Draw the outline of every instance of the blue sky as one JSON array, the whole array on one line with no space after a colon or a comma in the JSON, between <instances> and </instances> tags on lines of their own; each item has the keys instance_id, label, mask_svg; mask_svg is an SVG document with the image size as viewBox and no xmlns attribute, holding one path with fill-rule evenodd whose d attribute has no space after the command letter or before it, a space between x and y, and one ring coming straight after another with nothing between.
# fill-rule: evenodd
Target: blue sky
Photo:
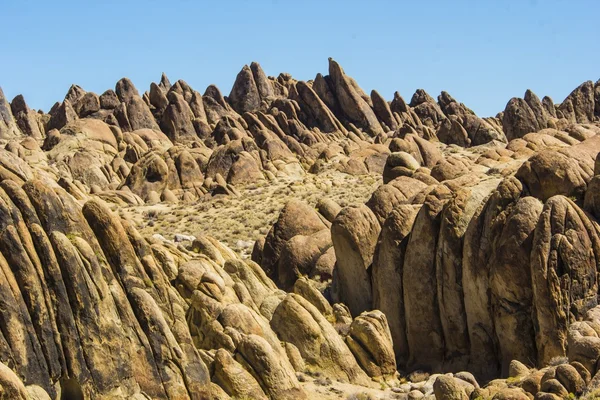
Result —
<instances>
[{"instance_id":1,"label":"blue sky","mask_svg":"<svg viewBox=\"0 0 600 400\"><path fill-rule=\"evenodd\" d=\"M55 101L62 100L72 82L100 94L123 76L129 77L142 93L164 70L173 82L182 78L201 93L212 82L228 95L237 74L244 64L257 60L269 76L289 71L296 79L313 79L317 72L327 73L327 57L334 57L367 92L374 88L389 100L397 89L408 102L416 88L423 88L435 97L443 89L484 117L502 111L510 97L522 96L528 87L540 96L549 95L558 103L582 81L600 79L600 2L596 0L478 1L341 1L334 0L272 1L157 1L153 0L53 1L0 0L0 26L3 36L0 63L0 84L9 100L22 92L31 107L48 110Z\"/></svg>"}]
</instances>

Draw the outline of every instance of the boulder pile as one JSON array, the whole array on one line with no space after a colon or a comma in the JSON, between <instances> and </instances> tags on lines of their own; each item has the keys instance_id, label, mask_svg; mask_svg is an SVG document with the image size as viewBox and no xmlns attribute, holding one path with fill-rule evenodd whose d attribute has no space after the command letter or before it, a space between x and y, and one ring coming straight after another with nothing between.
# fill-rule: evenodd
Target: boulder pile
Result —
<instances>
[{"instance_id":1,"label":"boulder pile","mask_svg":"<svg viewBox=\"0 0 600 400\"><path fill-rule=\"evenodd\" d=\"M257 62L243 67L227 97L213 84L201 94L181 80L171 84L165 74L142 95L126 77L100 96L76 85L47 113L30 109L21 95L9 102L0 89L0 399L312 399L321 396L307 381L380 391L384 399L554 399L598 396L600 389L600 82L584 82L559 105L528 90L522 98L513 98L496 117L482 118L444 91L435 99L419 88L408 103L396 92L390 102L374 90L368 94L331 58L328 73L303 82L284 74L268 77ZM331 171L359 176L370 175L382 183L364 204L337 203L325 196L313 205L297 199L288 202L247 259L202 232L178 236L174 243L159 234L143 238L132 220L115 214L114 208L193 204L244 196L247 187L284 181L302 182L303 176Z\"/></svg>"}]
</instances>

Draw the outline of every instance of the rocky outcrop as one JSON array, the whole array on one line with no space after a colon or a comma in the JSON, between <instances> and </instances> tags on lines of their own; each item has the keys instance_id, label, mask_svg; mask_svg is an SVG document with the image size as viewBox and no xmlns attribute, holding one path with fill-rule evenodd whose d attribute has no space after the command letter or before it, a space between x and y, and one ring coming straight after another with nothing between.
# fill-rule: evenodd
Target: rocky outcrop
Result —
<instances>
[{"instance_id":1,"label":"rocky outcrop","mask_svg":"<svg viewBox=\"0 0 600 400\"><path fill-rule=\"evenodd\" d=\"M374 250L381 228L373 212L366 206L359 207L348 207L341 210L332 224L331 229L331 236L336 254L336 274L334 283L339 291L339 299L346 304L354 317L372 308L372 294L370 272Z\"/></svg>"},{"instance_id":2,"label":"rocky outcrop","mask_svg":"<svg viewBox=\"0 0 600 400\"><path fill-rule=\"evenodd\" d=\"M173 91L168 94L168 104L165 108L161 121L161 128L173 143L181 143L187 141L193 140L197 137L193 122L193 114L189 105L181 95Z\"/></svg>"},{"instance_id":3,"label":"rocky outcrop","mask_svg":"<svg viewBox=\"0 0 600 400\"><path fill-rule=\"evenodd\" d=\"M11 106L5 96L1 88L0 89L0 138L4 139L8 139L19 135L19 132L15 120L11 111Z\"/></svg>"},{"instance_id":4,"label":"rocky outcrop","mask_svg":"<svg viewBox=\"0 0 600 400\"><path fill-rule=\"evenodd\" d=\"M598 281L597 276L598 255L600 242L597 229L582 210L570 200L562 196L554 196L546 202L535 230L531 266L533 294L537 322L536 337L538 360L542 365L549 363L552 358L566 354L568 327L571 322L582 319L589 308L597 304Z\"/></svg>"},{"instance_id":5,"label":"rocky outcrop","mask_svg":"<svg viewBox=\"0 0 600 400\"><path fill-rule=\"evenodd\" d=\"M348 121L363 129L372 136L382 133L383 130L374 112L369 105L357 90L352 79L345 75L344 71L337 62L330 58L329 61L329 75L331 80L333 91L342 110Z\"/></svg>"},{"instance_id":6,"label":"rocky outcrop","mask_svg":"<svg viewBox=\"0 0 600 400\"><path fill-rule=\"evenodd\" d=\"M273 89L269 81L258 63L253 62L250 66L245 65L238 75L228 98L234 110L241 114L248 112L256 111L260 108L262 100L273 96Z\"/></svg>"},{"instance_id":7,"label":"rocky outcrop","mask_svg":"<svg viewBox=\"0 0 600 400\"><path fill-rule=\"evenodd\" d=\"M394 376L395 366L387 321L382 313L367 313L352 323L347 339L351 347L326 318L333 317L331 308L318 292L299 284L297 295L280 292L256 264L242 259L213 239L200 237L192 247L196 252L152 239L143 239L131 224L117 217L101 200L91 199L82 207L61 188L52 189L35 180L27 182L21 187L6 179L0 191L0 211L4 225L0 237L0 297L7 308L0 319L3 327L1 359L11 365L0 364L0 376L5 394L15 398L28 398L30 392L49 397L176 398L225 398L229 395L276 399L309 398L296 377L294 366L309 365L317 371L355 384L370 385L363 366L370 374ZM358 343L368 351L359 353Z\"/></svg>"},{"instance_id":8,"label":"rocky outcrop","mask_svg":"<svg viewBox=\"0 0 600 400\"><path fill-rule=\"evenodd\" d=\"M588 123L597 120L597 117L595 113L596 104L594 84L592 81L586 81L570 93L561 104L558 108L557 114L572 122L583 123Z\"/></svg>"},{"instance_id":9,"label":"rocky outcrop","mask_svg":"<svg viewBox=\"0 0 600 400\"><path fill-rule=\"evenodd\" d=\"M50 112L50 118L46 126L46 131L50 131L54 129L60 130L61 129L68 124L76 120L77 119L77 115L69 101L66 100L54 107Z\"/></svg>"},{"instance_id":10,"label":"rocky outcrop","mask_svg":"<svg viewBox=\"0 0 600 400\"><path fill-rule=\"evenodd\" d=\"M370 377L392 377L396 372L396 362L391 335L385 315L380 311L376 310L363 313L353 320L350 326L346 342L361 366L367 373Z\"/></svg>"},{"instance_id":11,"label":"rocky outcrop","mask_svg":"<svg viewBox=\"0 0 600 400\"><path fill-rule=\"evenodd\" d=\"M307 204L300 201L291 201L284 206L277 221L266 236L262 250L254 252L253 258L278 285L289 290L294 284L298 277L305 274L315 275L316 269L320 259L324 257L331 245L331 237L329 233L328 221Z\"/></svg>"},{"instance_id":12,"label":"rocky outcrop","mask_svg":"<svg viewBox=\"0 0 600 400\"><path fill-rule=\"evenodd\" d=\"M22 95L18 95L11 101L11 110L17 125L22 133L33 138L38 139L43 138L44 134L43 126L40 123L37 114L31 109L27 105Z\"/></svg>"},{"instance_id":13,"label":"rocky outcrop","mask_svg":"<svg viewBox=\"0 0 600 400\"><path fill-rule=\"evenodd\" d=\"M505 135L510 142L510 140L523 137L527 133L535 132L541 129L537 118L533 111L525 100L518 98L513 98L508 103L504 111L502 122Z\"/></svg>"},{"instance_id":14,"label":"rocky outcrop","mask_svg":"<svg viewBox=\"0 0 600 400\"><path fill-rule=\"evenodd\" d=\"M133 165L129 174L123 185L145 200L150 200L152 193L160 195L167 191L179 194L183 191L191 193L194 198L204 194L202 187L204 177L197 162L186 148L175 146L164 152L156 151L149 152Z\"/></svg>"},{"instance_id":15,"label":"rocky outcrop","mask_svg":"<svg viewBox=\"0 0 600 400\"><path fill-rule=\"evenodd\" d=\"M391 212L383 224L381 232L374 255L371 278L373 290L373 308L380 310L387 316L396 359L400 365L405 365L408 360L409 352L406 335L406 324L404 300L403 269L408 237L412 229L419 207L410 205L400 205Z\"/></svg>"},{"instance_id":16,"label":"rocky outcrop","mask_svg":"<svg viewBox=\"0 0 600 400\"><path fill-rule=\"evenodd\" d=\"M598 85L586 81L558 105L527 90L523 99L513 98L498 116L484 119L443 91L437 99L418 89L408 105L397 92L389 103L375 90L369 96L331 59L329 74L300 82L288 74L268 78L256 62L242 69L228 98L213 84L201 94L181 79L172 85L164 75L142 95L127 78L99 96L76 85L46 114L30 109L20 95L10 104L0 95L0 378L3 396L11 398L232 398L290 399L315 397L314 386L334 384L391 387L403 398L562 398L590 394L598 385L598 271L600 196ZM178 232L173 243L161 236L155 214L174 211L166 221L175 224L185 214L188 230L219 206L244 202L277 186L269 200L291 195L307 183L327 193L305 193L306 202L289 200L266 236L256 240L251 261L199 232ZM357 204L353 186L343 187L342 173L377 189ZM254 239L267 229L248 223ZM273 202L264 213L270 216L279 207ZM142 237L139 227L155 236Z\"/></svg>"},{"instance_id":17,"label":"rocky outcrop","mask_svg":"<svg viewBox=\"0 0 600 400\"><path fill-rule=\"evenodd\" d=\"M282 339L295 345L299 350L306 363L324 371L331 377L358 384L366 384L368 379L365 373L359 366L350 350L328 321L319 313L315 307L306 300L294 294L288 294L278 306L271 321L271 325Z\"/></svg>"}]
</instances>

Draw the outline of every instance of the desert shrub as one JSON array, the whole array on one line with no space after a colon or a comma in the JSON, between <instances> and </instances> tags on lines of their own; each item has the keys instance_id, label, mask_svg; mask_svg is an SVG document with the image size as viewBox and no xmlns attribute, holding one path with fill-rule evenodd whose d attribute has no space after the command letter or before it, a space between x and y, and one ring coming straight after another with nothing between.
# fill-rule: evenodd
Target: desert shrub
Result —
<instances>
[{"instance_id":1,"label":"desert shrub","mask_svg":"<svg viewBox=\"0 0 600 400\"><path fill-rule=\"evenodd\" d=\"M556 366L564 364L568 364L569 361L567 357L561 356L555 356L557 357L553 357L549 362L549 365L552 366Z\"/></svg>"},{"instance_id":2,"label":"desert shrub","mask_svg":"<svg viewBox=\"0 0 600 400\"><path fill-rule=\"evenodd\" d=\"M375 396L369 393L365 392L359 392L351 394L345 399L348 400L376 400Z\"/></svg>"}]
</instances>

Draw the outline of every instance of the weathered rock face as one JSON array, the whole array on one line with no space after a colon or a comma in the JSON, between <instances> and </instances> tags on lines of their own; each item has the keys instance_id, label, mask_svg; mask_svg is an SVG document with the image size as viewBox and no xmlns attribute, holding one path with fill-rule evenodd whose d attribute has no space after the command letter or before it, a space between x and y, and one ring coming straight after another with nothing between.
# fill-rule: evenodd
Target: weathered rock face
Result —
<instances>
[{"instance_id":1,"label":"weathered rock face","mask_svg":"<svg viewBox=\"0 0 600 400\"><path fill-rule=\"evenodd\" d=\"M296 84L296 88L298 95L298 104L306 105L306 111L304 118L304 123L308 126L315 126L324 132L328 132L345 131L345 129L333 113L318 96L314 89L304 82L300 81Z\"/></svg>"},{"instance_id":2,"label":"weathered rock face","mask_svg":"<svg viewBox=\"0 0 600 400\"><path fill-rule=\"evenodd\" d=\"M55 129L59 130L63 128L63 127L77 119L77 115L69 101L65 100L50 112L50 118L46 126L46 131L51 131L49 130Z\"/></svg>"},{"instance_id":3,"label":"weathered rock face","mask_svg":"<svg viewBox=\"0 0 600 400\"><path fill-rule=\"evenodd\" d=\"M360 367L348 347L334 329L312 304L301 297L294 294L288 294L276 309L270 324L282 339L295 345L299 350L305 362L325 371L329 376L353 383L365 383L368 379L364 371Z\"/></svg>"},{"instance_id":4,"label":"weathered rock face","mask_svg":"<svg viewBox=\"0 0 600 400\"><path fill-rule=\"evenodd\" d=\"M567 330L570 323L582 319L589 308L596 306L598 287L597 271L599 244L598 230L585 213L570 200L560 195L550 199L545 205L535 231L531 265L533 289L533 297L537 314L536 342L539 362L544 365L554 357L565 355L567 346Z\"/></svg>"},{"instance_id":5,"label":"weathered rock face","mask_svg":"<svg viewBox=\"0 0 600 400\"><path fill-rule=\"evenodd\" d=\"M416 115L417 115L421 122L428 126L435 127L446 118L443 112L433 98L426 92L422 89L417 89L413 96L409 105L413 108Z\"/></svg>"},{"instance_id":6,"label":"weathered rock face","mask_svg":"<svg viewBox=\"0 0 600 400\"><path fill-rule=\"evenodd\" d=\"M464 287L467 283L463 281L463 258L464 238L467 228L477 209L497 186L499 181L491 178L469 187L458 189L453 197L444 208L436 252L436 271L437 299L439 306L440 320L445 342L445 353L444 357L446 368L456 371L467 368L470 351L466 312L464 304Z\"/></svg>"},{"instance_id":7,"label":"weathered rock face","mask_svg":"<svg viewBox=\"0 0 600 400\"><path fill-rule=\"evenodd\" d=\"M533 336L534 328L531 320L532 304L531 273L529 269L533 238L533 232L543 206L536 198L526 197L517 201L514 208L507 218L505 225L498 239L495 253L490 261L490 279L489 284L491 295L492 318L495 329L501 356L500 363L503 373L507 372L510 361L515 359L524 361L536 357L535 341Z\"/></svg>"},{"instance_id":8,"label":"weathered rock face","mask_svg":"<svg viewBox=\"0 0 600 400\"><path fill-rule=\"evenodd\" d=\"M499 184L497 188L491 195L487 201L478 208L465 232L463 252L463 272L462 276L465 308L470 342L470 369L478 375L490 377L497 376L499 372L497 349L498 341L494 329L494 323L490 310L491 306L489 293L490 271L490 261L494 256L495 241L500 235L512 208L521 195L522 189L521 183L513 178L508 178Z\"/></svg>"},{"instance_id":9,"label":"weathered rock face","mask_svg":"<svg viewBox=\"0 0 600 400\"><path fill-rule=\"evenodd\" d=\"M600 137L594 136L574 146L558 150L547 150L536 154L523 164L516 175L526 186L530 193L544 201L556 195L572 196L579 199L583 198L588 183L593 176L596 156L600 149Z\"/></svg>"},{"instance_id":10,"label":"weathered rock face","mask_svg":"<svg viewBox=\"0 0 600 400\"><path fill-rule=\"evenodd\" d=\"M18 129L11 111L11 106L5 97L3 92L0 87L0 138L6 139L14 137L19 135Z\"/></svg>"},{"instance_id":11,"label":"weathered rock face","mask_svg":"<svg viewBox=\"0 0 600 400\"><path fill-rule=\"evenodd\" d=\"M124 398L141 391L158 398L187 393L180 371L175 372L158 361L171 359L172 355L156 353L162 342L170 341L184 367L183 371L198 379L194 389L205 393L209 375L196 353L180 349L186 342L184 331L173 333L166 321L175 317L171 312L159 309L161 279L159 269L153 270L156 287L150 289L143 281L152 282L143 269L121 223L99 202L89 202L82 212L69 195L60 189L50 190L39 181L30 181L21 188L13 187L2 196L5 212L11 212L2 220L13 225L2 237L2 262L7 292L12 298L13 310L29 323L14 326L14 336L4 336L14 355L4 354L17 362L14 366L28 384L36 383L53 396L56 390L78 391L87 397L107 394L117 388ZM96 282L92 289L86 285L86 280ZM27 344L23 345L19 337L28 337ZM181 300L172 297L170 301L181 304ZM110 250L119 248L119 256ZM129 270L120 268L127 263ZM37 362L32 358L37 353Z\"/></svg>"},{"instance_id":12,"label":"weathered rock face","mask_svg":"<svg viewBox=\"0 0 600 400\"><path fill-rule=\"evenodd\" d=\"M332 224L331 229L331 235L336 254L336 278L334 282L339 291L340 300L348 306L353 316L357 316L364 311L370 310L372 306L372 294L370 272L374 250L381 228L373 212L365 205L360 207L348 207L341 210Z\"/></svg>"},{"instance_id":13,"label":"weathered rock face","mask_svg":"<svg viewBox=\"0 0 600 400\"><path fill-rule=\"evenodd\" d=\"M471 144L471 140L467 132L464 128L460 123L457 117L452 116L442 122L440 128L437 132L437 136L439 140L446 144L455 144L462 147L469 147Z\"/></svg>"},{"instance_id":14,"label":"weathered rock face","mask_svg":"<svg viewBox=\"0 0 600 400\"><path fill-rule=\"evenodd\" d=\"M494 118L481 118L443 91L437 99L418 89L408 105L397 92L389 103L375 90L368 95L331 59L328 74L312 81L295 81L289 74L267 77L256 62L241 71L228 98L211 84L202 95L181 79L172 85L164 75L142 95L124 78L100 96L74 85L48 114L29 109L21 95L9 104L0 92L0 398L313 398L303 373L368 386L371 379L397 387L408 398L567 398L598 386L600 315L598 309L600 85L590 82L578 86L559 106L528 91ZM163 202L169 206L210 201L210 196L244 196L247 189L272 182L293 187L324 172L328 180L337 174L370 175L366 180L384 181L365 203L343 207L326 198L316 204L290 200L265 238L257 240L250 262L208 236L175 245L160 236L142 238L132 223L118 217L110 209ZM419 381L398 385L396 367ZM352 204L336 192L340 204ZM480 388L476 379L490 381Z\"/></svg>"},{"instance_id":15,"label":"weathered rock face","mask_svg":"<svg viewBox=\"0 0 600 400\"><path fill-rule=\"evenodd\" d=\"M563 117L573 122L584 123L592 122L596 120L595 111L596 103L595 96L594 83L591 81L587 81L571 92L558 108L558 113Z\"/></svg>"},{"instance_id":16,"label":"weathered rock face","mask_svg":"<svg viewBox=\"0 0 600 400\"><path fill-rule=\"evenodd\" d=\"M508 140L524 137L523 136L528 133L535 132L542 129L534 113L525 100L518 98L513 98L508 103L505 109L502 122L505 134Z\"/></svg>"},{"instance_id":17,"label":"weathered rock face","mask_svg":"<svg viewBox=\"0 0 600 400\"><path fill-rule=\"evenodd\" d=\"M291 201L284 206L277 221L273 226L266 237L263 250L254 253L253 260L259 263L268 276L284 288L290 289L301 274L312 274L320 260L331 246L331 237L329 233L329 222L306 203L299 201Z\"/></svg>"},{"instance_id":18,"label":"weathered rock face","mask_svg":"<svg viewBox=\"0 0 600 400\"><path fill-rule=\"evenodd\" d=\"M232 105L236 111L243 113L249 111L253 111L258 109L260 105L260 95L250 68L246 65L238 75L235 82L229 97L231 99Z\"/></svg>"},{"instance_id":19,"label":"weathered rock face","mask_svg":"<svg viewBox=\"0 0 600 400\"><path fill-rule=\"evenodd\" d=\"M564 131L545 129L513 140L506 149L489 151L478 157L442 156L431 171L420 167L418 159L421 153L405 140L394 139L384 174L385 184L378 189L367 203L382 226L376 248L369 248L370 234L355 234L363 240L338 240L342 233L364 230L363 217L348 218L341 231L338 227L343 211L332 224L332 237L337 259L333 282L345 282L352 295L346 298L340 289L340 298L352 308L361 301L363 309L380 309L388 319L398 365L407 370L422 368L435 371L459 371L467 369L487 379L507 374L513 359L540 367L568 353L568 327L597 304L597 266L598 226L594 218L582 211L582 206L595 213L595 182L597 147L595 133L591 135L580 125ZM531 114L550 122L550 114L535 95L527 92L527 107L537 110ZM461 110L450 101L444 112ZM363 284L365 277L371 278L369 284ZM356 264L363 268L347 268Z\"/></svg>"},{"instance_id":20,"label":"weathered rock face","mask_svg":"<svg viewBox=\"0 0 600 400\"><path fill-rule=\"evenodd\" d=\"M298 294L284 295L257 265L242 259L213 239L200 237L192 247L196 253L165 242L143 239L133 227L112 213L102 201L94 199L81 206L61 188L52 189L35 180L26 182L22 187L7 179L0 184L0 210L3 232L0 236L0 297L6 308L0 317L4 327L2 339L0 374L4 393L12 398L29 398L28 391L52 398L93 398L109 396L113 398L221 398L247 396L254 398L287 399L309 398L297 380L294 366L309 365L322 373L358 384L369 385L367 375L360 365L371 374L393 376L396 370L386 317L380 313L365 314L352 323L347 341L366 344L367 352L360 352L354 344L349 347L327 318L334 314L325 299L307 283L298 285Z\"/></svg>"},{"instance_id":21,"label":"weathered rock face","mask_svg":"<svg viewBox=\"0 0 600 400\"><path fill-rule=\"evenodd\" d=\"M500 128L487 120L477 117L473 111L469 109L463 104L459 103L446 92L443 91L438 98L438 103L443 112L449 118L442 120L437 131L437 135L440 140L445 143L458 145L464 147L480 145L494 141L507 142L506 137Z\"/></svg>"},{"instance_id":22,"label":"weathered rock face","mask_svg":"<svg viewBox=\"0 0 600 400\"><path fill-rule=\"evenodd\" d=\"M409 363L419 367L439 363L443 358L443 339L437 301L435 254L442 209L451 196L451 192L446 187L439 185L428 196L415 219L413 230L407 245L402 278L404 287L412 289L404 291L405 312L407 325L407 340L410 351Z\"/></svg>"},{"instance_id":23,"label":"weathered rock face","mask_svg":"<svg viewBox=\"0 0 600 400\"><path fill-rule=\"evenodd\" d=\"M36 113L28 107L22 95L18 95L11 103L11 110L17 125L23 134L27 135L36 139L40 139L43 138L43 127L41 127Z\"/></svg>"},{"instance_id":24,"label":"weathered rock face","mask_svg":"<svg viewBox=\"0 0 600 400\"><path fill-rule=\"evenodd\" d=\"M123 78L117 82L115 89L116 96L117 96L119 101L126 103L136 97L139 97L139 93L137 89L131 81L127 78Z\"/></svg>"},{"instance_id":25,"label":"weathered rock face","mask_svg":"<svg viewBox=\"0 0 600 400\"><path fill-rule=\"evenodd\" d=\"M90 185L106 186L112 183L116 183L120 180L111 165L118 152L118 141L114 131L108 125L101 121L93 119L84 119L70 123L61 129L59 138L48 150L47 157L63 175Z\"/></svg>"},{"instance_id":26,"label":"weathered rock face","mask_svg":"<svg viewBox=\"0 0 600 400\"><path fill-rule=\"evenodd\" d=\"M333 90L342 110L349 121L366 130L365 131L374 136L383 132L380 124L375 114L369 105L357 90L353 80L345 75L344 71L337 62L330 58L329 61L329 75L331 79Z\"/></svg>"},{"instance_id":27,"label":"weathered rock face","mask_svg":"<svg viewBox=\"0 0 600 400\"><path fill-rule=\"evenodd\" d=\"M374 257L371 277L373 290L373 308L380 310L387 316L393 342L396 359L400 365L405 365L408 360L409 352L406 335L406 323L405 314L403 276L404 260L408 238L413 226L415 218L419 210L419 206L407 205L400 205L389 214L382 227Z\"/></svg>"},{"instance_id":28,"label":"weathered rock face","mask_svg":"<svg viewBox=\"0 0 600 400\"><path fill-rule=\"evenodd\" d=\"M195 129L192 122L193 118L192 111L188 104L182 96L173 91L169 93L168 102L161 121L161 128L173 143L176 143L193 140L197 137Z\"/></svg>"},{"instance_id":29,"label":"weathered rock face","mask_svg":"<svg viewBox=\"0 0 600 400\"><path fill-rule=\"evenodd\" d=\"M377 310L363 313L355 319L350 326L349 332L346 341L349 347L362 367L370 377L378 377L393 376L396 371L396 363L391 334L385 315L380 311Z\"/></svg>"},{"instance_id":30,"label":"weathered rock face","mask_svg":"<svg viewBox=\"0 0 600 400\"><path fill-rule=\"evenodd\" d=\"M133 165L129 174L123 185L128 187L131 191L145 200L149 199L152 193L161 194L167 190L172 191L185 191L193 193L194 197L205 194L201 192L201 187L203 180L203 175L198 164L194 158L186 148L175 146L164 152L158 151L152 151L143 156L140 160Z\"/></svg>"}]
</instances>

